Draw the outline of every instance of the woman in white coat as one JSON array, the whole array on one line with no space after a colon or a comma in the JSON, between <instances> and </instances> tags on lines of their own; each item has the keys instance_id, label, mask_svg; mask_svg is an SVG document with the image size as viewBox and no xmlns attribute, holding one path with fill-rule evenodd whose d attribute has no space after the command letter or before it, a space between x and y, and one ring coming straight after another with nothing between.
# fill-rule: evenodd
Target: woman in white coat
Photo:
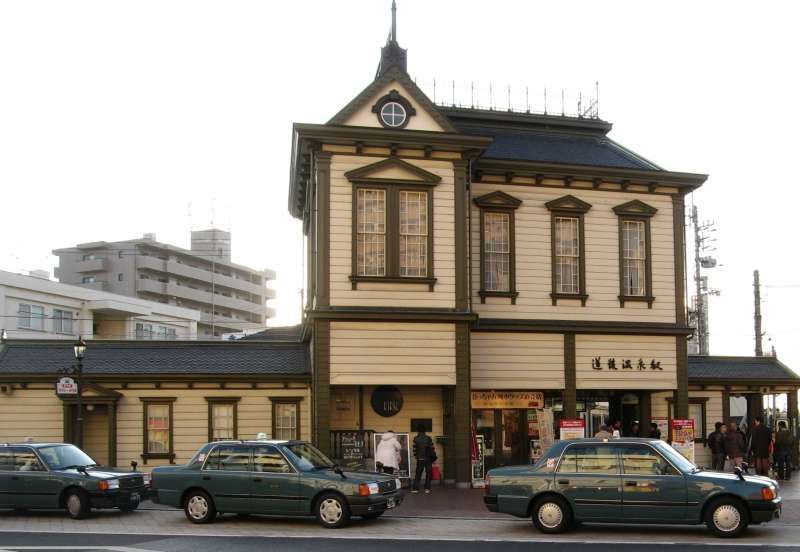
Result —
<instances>
[{"instance_id":1,"label":"woman in white coat","mask_svg":"<svg viewBox=\"0 0 800 552\"><path fill-rule=\"evenodd\" d=\"M376 468L388 474L393 474L398 469L399 465L400 452L402 447L395 434L390 430L385 433L383 433L375 451Z\"/></svg>"}]
</instances>

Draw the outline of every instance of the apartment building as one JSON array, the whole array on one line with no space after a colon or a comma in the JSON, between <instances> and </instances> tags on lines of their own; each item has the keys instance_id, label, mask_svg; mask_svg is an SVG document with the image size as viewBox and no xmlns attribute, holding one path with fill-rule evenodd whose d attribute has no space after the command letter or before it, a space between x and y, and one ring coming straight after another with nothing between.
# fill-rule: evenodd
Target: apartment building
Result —
<instances>
[{"instance_id":1,"label":"apartment building","mask_svg":"<svg viewBox=\"0 0 800 552\"><path fill-rule=\"evenodd\" d=\"M231 233L218 229L192 231L190 250L157 241L154 234L145 234L142 238L115 242L92 242L52 251L60 260L55 273L60 282L144 299L200 312L198 336L202 338L219 337L223 334L262 329L275 311L266 304L276 293L266 285L275 278L275 272L269 269L258 270L231 262Z\"/></svg>"},{"instance_id":2,"label":"apartment building","mask_svg":"<svg viewBox=\"0 0 800 552\"><path fill-rule=\"evenodd\" d=\"M99 290L51 281L46 273L34 272L32 276L0 271L0 330L4 330L7 339L52 339L75 340L79 335L86 339L123 340L192 340L197 338L197 328L201 315L197 311L134 297L129 297Z\"/></svg>"}]
</instances>

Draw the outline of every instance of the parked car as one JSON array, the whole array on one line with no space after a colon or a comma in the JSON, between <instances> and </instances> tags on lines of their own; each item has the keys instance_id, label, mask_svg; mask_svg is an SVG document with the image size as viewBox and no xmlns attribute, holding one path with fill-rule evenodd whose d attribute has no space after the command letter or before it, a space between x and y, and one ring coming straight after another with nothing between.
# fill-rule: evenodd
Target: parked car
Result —
<instances>
[{"instance_id":1,"label":"parked car","mask_svg":"<svg viewBox=\"0 0 800 552\"><path fill-rule=\"evenodd\" d=\"M120 472L100 467L86 454L76 446L62 443L24 444L7 444L0 444L0 508L12 508L20 510L64 508L70 517L77 519L85 518L92 508L117 508L123 511L134 511L146 496L149 483L149 476L140 472Z\"/></svg>"},{"instance_id":2,"label":"parked car","mask_svg":"<svg viewBox=\"0 0 800 552\"><path fill-rule=\"evenodd\" d=\"M158 466L152 470L153 502L184 509L187 518L194 523L210 523L220 513L245 513L293 516L314 515L324 528L338 528L347 524L352 516L372 519L399 505L404 498L400 480L388 475L371 472L357 472L343 471L314 446L303 441L222 441L205 444L185 466Z\"/></svg>"},{"instance_id":3,"label":"parked car","mask_svg":"<svg viewBox=\"0 0 800 552\"><path fill-rule=\"evenodd\" d=\"M546 533L562 532L576 522L667 524L706 524L711 532L720 537L734 537L743 533L749 524L759 524L780 517L781 505L777 482L765 477L744 475L740 470L735 474L702 470L690 462L668 444L659 440L627 438L610 440L583 439L558 442L535 465L497 468L489 471L486 477L484 501L489 510L521 517L531 517L535 527Z\"/></svg>"}]
</instances>

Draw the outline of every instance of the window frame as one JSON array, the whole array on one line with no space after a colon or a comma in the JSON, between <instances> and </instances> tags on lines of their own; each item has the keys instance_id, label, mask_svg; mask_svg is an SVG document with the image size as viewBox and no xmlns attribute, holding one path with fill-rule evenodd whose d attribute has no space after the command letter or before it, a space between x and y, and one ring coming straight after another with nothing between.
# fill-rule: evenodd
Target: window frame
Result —
<instances>
[{"instance_id":1,"label":"window frame","mask_svg":"<svg viewBox=\"0 0 800 552\"><path fill-rule=\"evenodd\" d=\"M522 201L510 195L500 191L496 191L473 199L473 203L479 208L480 256L480 288L478 292L482 303L486 303L486 297L503 297L511 299L511 305L516 304L516 300L519 295L516 286L516 266L515 259L516 255L515 236L515 210L520 207ZM485 213L495 213L504 214L509 217L509 291L502 291L486 290L486 283L485 217Z\"/></svg>"},{"instance_id":2,"label":"window frame","mask_svg":"<svg viewBox=\"0 0 800 552\"><path fill-rule=\"evenodd\" d=\"M545 207L550 211L551 217L550 233L551 251L551 294L552 305L556 306L559 300L580 300L581 306L585 307L589 296L586 285L586 250L585 227L585 214L591 209L591 205L571 195L567 195L545 203ZM579 288L578 293L563 293L558 290L556 272L556 218L574 218L578 220L578 252L579 256L578 263L578 271L579 275L578 282Z\"/></svg>"},{"instance_id":3,"label":"window frame","mask_svg":"<svg viewBox=\"0 0 800 552\"><path fill-rule=\"evenodd\" d=\"M142 429L143 433L141 457L146 465L148 460L163 459L168 460L170 464L173 464L175 459L174 444L174 410L173 406L177 398L175 397L139 397L142 404ZM154 405L168 405L169 409L169 450L165 453L150 453L148 450L148 429L147 424L149 407Z\"/></svg>"},{"instance_id":4,"label":"window frame","mask_svg":"<svg viewBox=\"0 0 800 552\"><path fill-rule=\"evenodd\" d=\"M657 209L638 200L633 200L617 206L612 209L618 215L619 269L619 298L620 308L624 308L626 302L646 302L650 310L655 300L652 288L652 256L651 219L656 214ZM641 296L628 295L625 288L624 247L624 228L625 222L644 222L645 240L645 294Z\"/></svg>"},{"instance_id":5,"label":"window frame","mask_svg":"<svg viewBox=\"0 0 800 552\"><path fill-rule=\"evenodd\" d=\"M575 443L569 445L562 451L553 473L556 474L562 473L567 474L587 474L592 475L588 472L583 472L577 471L577 461L576 464L576 471L560 472L562 466L565 458L571 451L583 448L596 448L600 446L611 448L614 454L617 469L616 473L607 473L597 474L597 475L620 476L622 473L622 463L616 443L607 442L609 443Z\"/></svg>"},{"instance_id":6,"label":"window frame","mask_svg":"<svg viewBox=\"0 0 800 552\"><path fill-rule=\"evenodd\" d=\"M427 284L432 292L436 280L434 276L433 203L433 191L430 185L422 183L394 183L354 182L352 188L352 225L351 270L350 280L354 291L360 282L408 283ZM383 190L386 198L385 215L385 271L383 276L358 275L358 194L359 190ZM401 192L424 192L427 197L427 235L426 276L400 276L400 196Z\"/></svg>"},{"instance_id":7,"label":"window frame","mask_svg":"<svg viewBox=\"0 0 800 552\"><path fill-rule=\"evenodd\" d=\"M276 432L276 405L281 404L294 404L296 408L296 424L294 440L301 440L301 403L304 398L302 397L269 397L271 405L271 430L273 439L277 439Z\"/></svg>"},{"instance_id":8,"label":"window frame","mask_svg":"<svg viewBox=\"0 0 800 552\"><path fill-rule=\"evenodd\" d=\"M614 445L617 447L618 463L622 477L680 477L684 474L679 470L659 451L647 443L623 443ZM651 451L657 458L662 460L663 464L668 465L674 473L647 474L625 473L625 459L622 451L627 448L639 449Z\"/></svg>"},{"instance_id":9,"label":"window frame","mask_svg":"<svg viewBox=\"0 0 800 552\"><path fill-rule=\"evenodd\" d=\"M73 322L74 320L74 312L62 309L53 309L52 321L53 332L58 334L67 335L75 335ZM65 331L63 325L65 320L69 320L69 331Z\"/></svg>"},{"instance_id":10,"label":"window frame","mask_svg":"<svg viewBox=\"0 0 800 552\"><path fill-rule=\"evenodd\" d=\"M241 397L204 397L208 404L207 426L208 432L208 442L214 442L228 440L238 440L238 404L241 400ZM214 430L213 423L213 408L218 405L229 405L233 406L233 436L229 439L215 439L213 435Z\"/></svg>"}]
</instances>

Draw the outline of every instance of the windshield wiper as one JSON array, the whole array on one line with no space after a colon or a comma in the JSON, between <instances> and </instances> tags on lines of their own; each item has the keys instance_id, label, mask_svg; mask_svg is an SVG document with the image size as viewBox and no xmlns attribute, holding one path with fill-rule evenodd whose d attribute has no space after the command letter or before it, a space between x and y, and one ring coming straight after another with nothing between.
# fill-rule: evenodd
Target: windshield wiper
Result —
<instances>
[{"instance_id":1,"label":"windshield wiper","mask_svg":"<svg viewBox=\"0 0 800 552\"><path fill-rule=\"evenodd\" d=\"M72 465L64 466L57 469L60 470L64 470L75 469L78 471L85 472L86 468L97 466L97 464L89 464L85 465Z\"/></svg>"}]
</instances>

